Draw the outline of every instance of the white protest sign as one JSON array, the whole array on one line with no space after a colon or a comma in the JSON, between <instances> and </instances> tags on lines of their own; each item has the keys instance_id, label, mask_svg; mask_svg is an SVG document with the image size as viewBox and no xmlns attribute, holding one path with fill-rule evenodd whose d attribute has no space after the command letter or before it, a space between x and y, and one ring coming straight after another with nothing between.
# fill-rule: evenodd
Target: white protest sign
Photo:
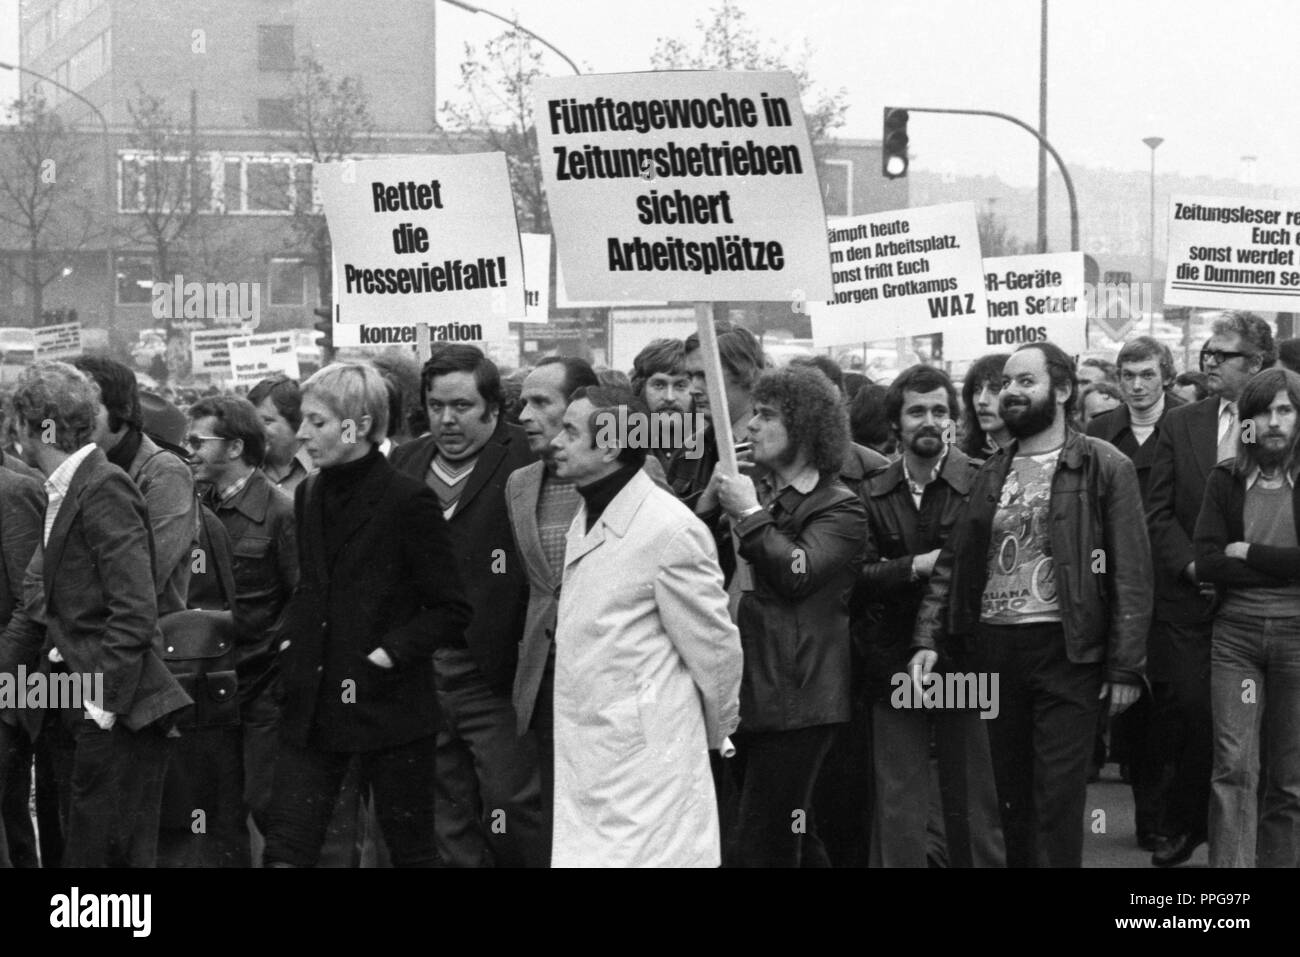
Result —
<instances>
[{"instance_id":1,"label":"white protest sign","mask_svg":"<svg viewBox=\"0 0 1300 957\"><path fill-rule=\"evenodd\" d=\"M217 376L223 379L229 378L231 371L228 343L233 338L237 338L242 335L239 331L232 329L194 331L190 335L192 373Z\"/></svg>"},{"instance_id":2,"label":"white protest sign","mask_svg":"<svg viewBox=\"0 0 1300 957\"><path fill-rule=\"evenodd\" d=\"M36 346L36 359L56 359L79 356L82 352L81 331L81 322L70 322L55 325L40 327L33 329Z\"/></svg>"},{"instance_id":3,"label":"white protest sign","mask_svg":"<svg viewBox=\"0 0 1300 957\"><path fill-rule=\"evenodd\" d=\"M642 349L654 340L664 338L684 340L696 331L695 311L691 306L682 307L636 308L612 308L609 315L609 367L627 371L633 368L633 361Z\"/></svg>"},{"instance_id":4,"label":"white protest sign","mask_svg":"<svg viewBox=\"0 0 1300 957\"><path fill-rule=\"evenodd\" d=\"M835 292L830 302L809 299L808 305L814 342L818 348L943 332L945 359L975 358L988 351L984 341L987 313L984 276L974 204L965 202L884 212L836 220L828 227Z\"/></svg>"},{"instance_id":5,"label":"white protest sign","mask_svg":"<svg viewBox=\"0 0 1300 957\"><path fill-rule=\"evenodd\" d=\"M1073 356L1085 351L1089 301L1085 293L1084 260L1081 251L984 259L987 320L983 352L1011 351L1022 344L1049 340ZM950 354L945 340L945 358L953 358Z\"/></svg>"},{"instance_id":6,"label":"white protest sign","mask_svg":"<svg viewBox=\"0 0 1300 957\"><path fill-rule=\"evenodd\" d=\"M524 316L510 318L508 322L549 323L549 269L551 242L550 234L520 234L522 249L526 307ZM398 325L342 322L336 320L333 325L333 339L335 347L344 347L408 345L417 345L416 323ZM515 338L508 332L504 339L481 340L497 342ZM438 331L436 327L431 332L431 338L437 341Z\"/></svg>"},{"instance_id":7,"label":"white protest sign","mask_svg":"<svg viewBox=\"0 0 1300 957\"><path fill-rule=\"evenodd\" d=\"M626 301L619 301L615 302L594 300L580 300L574 299L568 295L565 284L563 266L558 254L556 260L556 302L557 308L571 309L588 308L602 308L618 306L662 307L668 304L666 300Z\"/></svg>"},{"instance_id":8,"label":"white protest sign","mask_svg":"<svg viewBox=\"0 0 1300 957\"><path fill-rule=\"evenodd\" d=\"M513 317L511 321L522 321L530 323L549 323L551 235L547 234L530 234L520 234L523 259L523 268L526 312L521 316Z\"/></svg>"},{"instance_id":9,"label":"white protest sign","mask_svg":"<svg viewBox=\"0 0 1300 957\"><path fill-rule=\"evenodd\" d=\"M281 373L298 380L300 373L297 352L297 337L294 329L289 331L229 339L228 344L230 364L229 368L235 385L253 385L272 374Z\"/></svg>"},{"instance_id":10,"label":"white protest sign","mask_svg":"<svg viewBox=\"0 0 1300 957\"><path fill-rule=\"evenodd\" d=\"M1169 240L1164 301L1168 304L1204 308L1294 312L1300 307L1300 268L1297 264L1297 248L1300 244L1300 204L1253 199L1176 195L1170 199Z\"/></svg>"},{"instance_id":11,"label":"white protest sign","mask_svg":"<svg viewBox=\"0 0 1300 957\"><path fill-rule=\"evenodd\" d=\"M504 153L408 156L315 165L333 246L335 322L377 325L429 324L433 341L478 341L508 336L508 319L526 314L522 256Z\"/></svg>"},{"instance_id":12,"label":"white protest sign","mask_svg":"<svg viewBox=\"0 0 1300 957\"><path fill-rule=\"evenodd\" d=\"M535 82L539 153L555 235L565 266L566 295L576 300L610 302L681 300L790 301L831 296L824 209L796 82L790 73L680 71L613 74L539 79Z\"/></svg>"}]
</instances>

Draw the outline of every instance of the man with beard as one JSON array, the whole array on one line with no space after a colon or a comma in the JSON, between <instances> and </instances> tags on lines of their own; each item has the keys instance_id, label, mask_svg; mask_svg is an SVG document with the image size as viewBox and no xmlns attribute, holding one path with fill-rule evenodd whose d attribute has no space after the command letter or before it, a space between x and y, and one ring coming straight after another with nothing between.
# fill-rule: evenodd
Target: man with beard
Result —
<instances>
[{"instance_id":1,"label":"man with beard","mask_svg":"<svg viewBox=\"0 0 1300 957\"><path fill-rule=\"evenodd\" d=\"M1205 494L1206 480L1215 463L1234 456L1239 428L1235 402L1252 376L1274 364L1276 353L1268 322L1249 312L1228 312L1212 323L1213 334L1201 352L1201 368L1207 373L1211 397L1169 412L1158 436L1147 494L1148 519L1156 567L1155 631L1151 640L1151 656L1158 666L1155 701L1164 761L1174 766L1163 829L1169 836L1151 857L1154 866L1169 867L1185 862L1207 835L1213 743L1210 695L1210 650L1214 611L1213 590L1201 586L1192 539Z\"/></svg>"},{"instance_id":2,"label":"man with beard","mask_svg":"<svg viewBox=\"0 0 1300 957\"><path fill-rule=\"evenodd\" d=\"M936 743L949 866L1002 867L1005 857L985 721L973 710L913 710L893 705L894 676L905 673L916 614L928 578L965 502L979 464L950 444L958 409L957 394L945 372L920 364L903 372L889 387L885 405L903 451L900 459L869 476L866 500L868 524L866 557L855 592L854 606L872 605L867 621L861 640L866 666L866 692L872 707L874 783L871 864L884 867L927 867L929 808L938 804L931 794L930 749L932 733ZM963 663L949 662L947 670L967 670Z\"/></svg>"},{"instance_id":3,"label":"man with beard","mask_svg":"<svg viewBox=\"0 0 1300 957\"><path fill-rule=\"evenodd\" d=\"M1196 530L1197 567L1201 577L1221 587L1222 601L1215 615L1210 656L1214 751L1209 827L1210 867L1296 867L1300 862L1300 628L1300 497L1296 481L1297 410L1300 406L1300 376L1283 368L1261 371L1242 391L1238 409L1243 426L1234 458L1219 463L1211 473ZM1259 798L1261 749L1267 769L1261 802Z\"/></svg>"},{"instance_id":4,"label":"man with beard","mask_svg":"<svg viewBox=\"0 0 1300 957\"><path fill-rule=\"evenodd\" d=\"M942 654L970 653L977 669L1000 675L999 713L989 731L1009 866L1081 867L1088 759L1094 742L1099 703L1108 699L1111 714L1120 713L1138 699L1143 678L1146 637L1151 615L1150 547L1142 521L1138 483L1133 464L1110 444L1073 432L1068 426L1078 391L1073 362L1061 348L1047 342L1022 345L1005 364L999 411L1015 442L994 454L977 475L965 510L936 561L917 620L910 669L918 689Z\"/></svg>"},{"instance_id":5,"label":"man with beard","mask_svg":"<svg viewBox=\"0 0 1300 957\"><path fill-rule=\"evenodd\" d=\"M655 339L634 358L631 388L635 395L644 400L652 416L660 419L672 430L658 433L672 436L676 442L661 443L650 451L665 471L675 450L683 444L684 430L692 427L690 412L693 404L691 393L691 376L687 373L684 360L685 348L681 339Z\"/></svg>"}]
</instances>

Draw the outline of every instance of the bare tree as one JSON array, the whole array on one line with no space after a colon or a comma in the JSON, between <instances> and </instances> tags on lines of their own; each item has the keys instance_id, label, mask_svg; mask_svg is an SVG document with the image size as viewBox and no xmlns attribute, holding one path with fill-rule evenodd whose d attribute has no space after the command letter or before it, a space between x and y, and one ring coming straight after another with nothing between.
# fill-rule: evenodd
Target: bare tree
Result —
<instances>
[{"instance_id":1,"label":"bare tree","mask_svg":"<svg viewBox=\"0 0 1300 957\"><path fill-rule=\"evenodd\" d=\"M1036 251L1032 244L1020 240L1010 232L1006 221L1002 219L991 209L986 208L977 214L977 225L982 256L986 258L1031 254Z\"/></svg>"},{"instance_id":2,"label":"bare tree","mask_svg":"<svg viewBox=\"0 0 1300 957\"><path fill-rule=\"evenodd\" d=\"M91 198L82 177L84 157L73 135L39 95L13 101L7 111L11 124L3 140L5 147L0 156L0 221L15 227L22 237L26 259L17 275L28 292L32 327L43 325L45 288L63 275L66 255L76 253L88 244L94 231Z\"/></svg>"},{"instance_id":3,"label":"bare tree","mask_svg":"<svg viewBox=\"0 0 1300 957\"><path fill-rule=\"evenodd\" d=\"M133 126L127 140L135 156L123 162L122 175L123 206L135 212L127 221L126 232L132 242L149 247L154 256L154 279L167 282L186 257L185 242L202 212L210 208L211 186L208 165L199 159L203 151L193 128L181 125L162 100L138 86L136 99L126 104Z\"/></svg>"},{"instance_id":4,"label":"bare tree","mask_svg":"<svg viewBox=\"0 0 1300 957\"><path fill-rule=\"evenodd\" d=\"M470 144L472 148L505 153L521 232L549 233L550 219L543 186L534 115L533 82L544 73L541 67L542 53L531 36L518 29L510 29L486 42L481 57L473 44L465 43L458 88L462 98L459 102L446 101L443 106L448 145L456 152Z\"/></svg>"},{"instance_id":5,"label":"bare tree","mask_svg":"<svg viewBox=\"0 0 1300 957\"><path fill-rule=\"evenodd\" d=\"M301 59L293 75L291 151L315 163L337 162L355 157L371 148L375 128L367 96L358 77L336 77L328 73L321 63L309 56ZM304 166L297 175L292 214L293 248L316 273L322 304L329 307L333 300L332 273L332 243L324 213L315 203L308 168Z\"/></svg>"},{"instance_id":6,"label":"bare tree","mask_svg":"<svg viewBox=\"0 0 1300 957\"><path fill-rule=\"evenodd\" d=\"M749 25L747 15L735 0L723 0L710 11L711 21L696 20L694 36L698 38L698 46L692 46L682 39L659 37L651 60L653 69L789 71L794 75L803 104L813 153L820 169L832 132L842 126L848 108L847 91L843 88L832 91L819 90L812 77L809 65L812 49L806 44L801 52L794 57L784 48L763 43Z\"/></svg>"}]
</instances>

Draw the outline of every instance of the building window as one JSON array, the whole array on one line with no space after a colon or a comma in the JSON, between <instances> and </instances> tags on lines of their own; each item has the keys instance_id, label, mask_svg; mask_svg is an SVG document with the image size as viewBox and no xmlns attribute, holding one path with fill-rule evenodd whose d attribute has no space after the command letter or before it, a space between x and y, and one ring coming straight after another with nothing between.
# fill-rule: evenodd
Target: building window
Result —
<instances>
[{"instance_id":1,"label":"building window","mask_svg":"<svg viewBox=\"0 0 1300 957\"><path fill-rule=\"evenodd\" d=\"M306 287L307 271L302 261L294 259L271 259L269 266L270 306L303 306L306 301Z\"/></svg>"},{"instance_id":2,"label":"building window","mask_svg":"<svg viewBox=\"0 0 1300 957\"><path fill-rule=\"evenodd\" d=\"M285 130L294 128L294 114L292 101L287 99L258 99L258 128L269 130Z\"/></svg>"},{"instance_id":3,"label":"building window","mask_svg":"<svg viewBox=\"0 0 1300 957\"><path fill-rule=\"evenodd\" d=\"M213 204L213 184L210 158L203 153L195 157L192 164L188 157L167 158L159 162L151 156L125 155L119 161L119 212L146 212L165 213L170 210L188 210L191 199L200 212L210 211ZM192 192L189 171L192 165L194 174Z\"/></svg>"},{"instance_id":4,"label":"building window","mask_svg":"<svg viewBox=\"0 0 1300 957\"><path fill-rule=\"evenodd\" d=\"M117 303L121 305L132 305L147 304L151 302L154 270L152 257L147 255L129 254L117 254L115 258L117 285Z\"/></svg>"},{"instance_id":5,"label":"building window","mask_svg":"<svg viewBox=\"0 0 1300 957\"><path fill-rule=\"evenodd\" d=\"M286 72L293 70L294 55L293 50L293 27L281 25L260 25L258 29L258 54L259 70Z\"/></svg>"},{"instance_id":6,"label":"building window","mask_svg":"<svg viewBox=\"0 0 1300 957\"><path fill-rule=\"evenodd\" d=\"M824 162L822 173L822 185L825 214L829 216L852 216L852 161L831 159Z\"/></svg>"}]
</instances>

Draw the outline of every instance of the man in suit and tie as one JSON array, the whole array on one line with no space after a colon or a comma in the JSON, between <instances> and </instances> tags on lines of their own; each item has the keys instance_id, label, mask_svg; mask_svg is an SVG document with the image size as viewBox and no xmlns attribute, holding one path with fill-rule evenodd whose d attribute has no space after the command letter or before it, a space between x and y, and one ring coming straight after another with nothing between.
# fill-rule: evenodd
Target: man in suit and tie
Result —
<instances>
[{"instance_id":1,"label":"man in suit and tie","mask_svg":"<svg viewBox=\"0 0 1300 957\"><path fill-rule=\"evenodd\" d=\"M456 344L439 348L422 369L421 388L432 430L429 436L398 447L391 460L396 468L428 484L440 501L473 615L462 647L440 647L433 656L436 687L444 723L437 736L436 827L439 855L450 866L544 866L546 850L541 846L540 799L536 747L532 736L519 737L510 697L528 600L528 581L513 539L504 499L509 473L535 460L523 429L504 420L500 377L496 366L477 347Z\"/></svg>"},{"instance_id":2,"label":"man in suit and tie","mask_svg":"<svg viewBox=\"0 0 1300 957\"><path fill-rule=\"evenodd\" d=\"M1274 363L1277 355L1268 322L1249 312L1226 312L1213 323L1213 334L1199 355L1214 396L1170 411L1165 417L1158 436L1148 482L1146 504L1156 570L1155 623L1149 644L1148 665L1152 680L1157 740L1164 742L1166 761L1174 765L1163 829L1169 837L1153 853L1152 864L1166 868L1185 862L1206 838L1213 745L1210 700L1210 645L1214 608L1212 590L1199 585L1192 542L1209 472L1218 461L1234 456L1239 426L1235 402L1251 376Z\"/></svg>"},{"instance_id":3,"label":"man in suit and tie","mask_svg":"<svg viewBox=\"0 0 1300 957\"><path fill-rule=\"evenodd\" d=\"M13 398L25 452L46 477L47 500L41 545L28 568L23 601L0 639L0 670L13 671L20 663L35 671L49 623L54 646L73 674L102 675L103 693L100 700L83 699L85 714L76 725L64 867L145 867L154 865L167 749L167 717L191 702L155 651L159 640L153 567L154 552L145 500L127 475L113 466L92 440L100 398L94 382L64 362L39 362L22 374Z\"/></svg>"},{"instance_id":4,"label":"man in suit and tie","mask_svg":"<svg viewBox=\"0 0 1300 957\"><path fill-rule=\"evenodd\" d=\"M513 689L513 700L519 736L535 732L540 770L543 850L550 850L554 784L554 739L553 702L555 651L554 638L567 532L582 502L574 481L557 477L551 442L560 433L569 396L578 388L599 386L595 372L585 360L568 357L543 359L524 381L520 397L525 405L519 417L531 450L542 458L510 474L505 495L513 536L528 578L529 594L525 627Z\"/></svg>"},{"instance_id":5,"label":"man in suit and tie","mask_svg":"<svg viewBox=\"0 0 1300 957\"><path fill-rule=\"evenodd\" d=\"M1111 443L1134 462L1145 508L1152 463L1160 430L1169 412L1187 403L1168 391L1176 374L1170 348L1150 337L1140 336L1126 343L1117 357L1119 385L1124 401L1118 408L1098 415L1087 425L1087 434ZM1148 693L1127 711L1111 720L1112 753L1119 752L1121 763L1127 763L1134 796L1136 834L1140 847L1154 852L1162 840L1161 823L1163 802L1162 783L1164 764L1151 733L1152 698ZM1167 661L1148 655L1148 680L1167 681Z\"/></svg>"}]
</instances>

